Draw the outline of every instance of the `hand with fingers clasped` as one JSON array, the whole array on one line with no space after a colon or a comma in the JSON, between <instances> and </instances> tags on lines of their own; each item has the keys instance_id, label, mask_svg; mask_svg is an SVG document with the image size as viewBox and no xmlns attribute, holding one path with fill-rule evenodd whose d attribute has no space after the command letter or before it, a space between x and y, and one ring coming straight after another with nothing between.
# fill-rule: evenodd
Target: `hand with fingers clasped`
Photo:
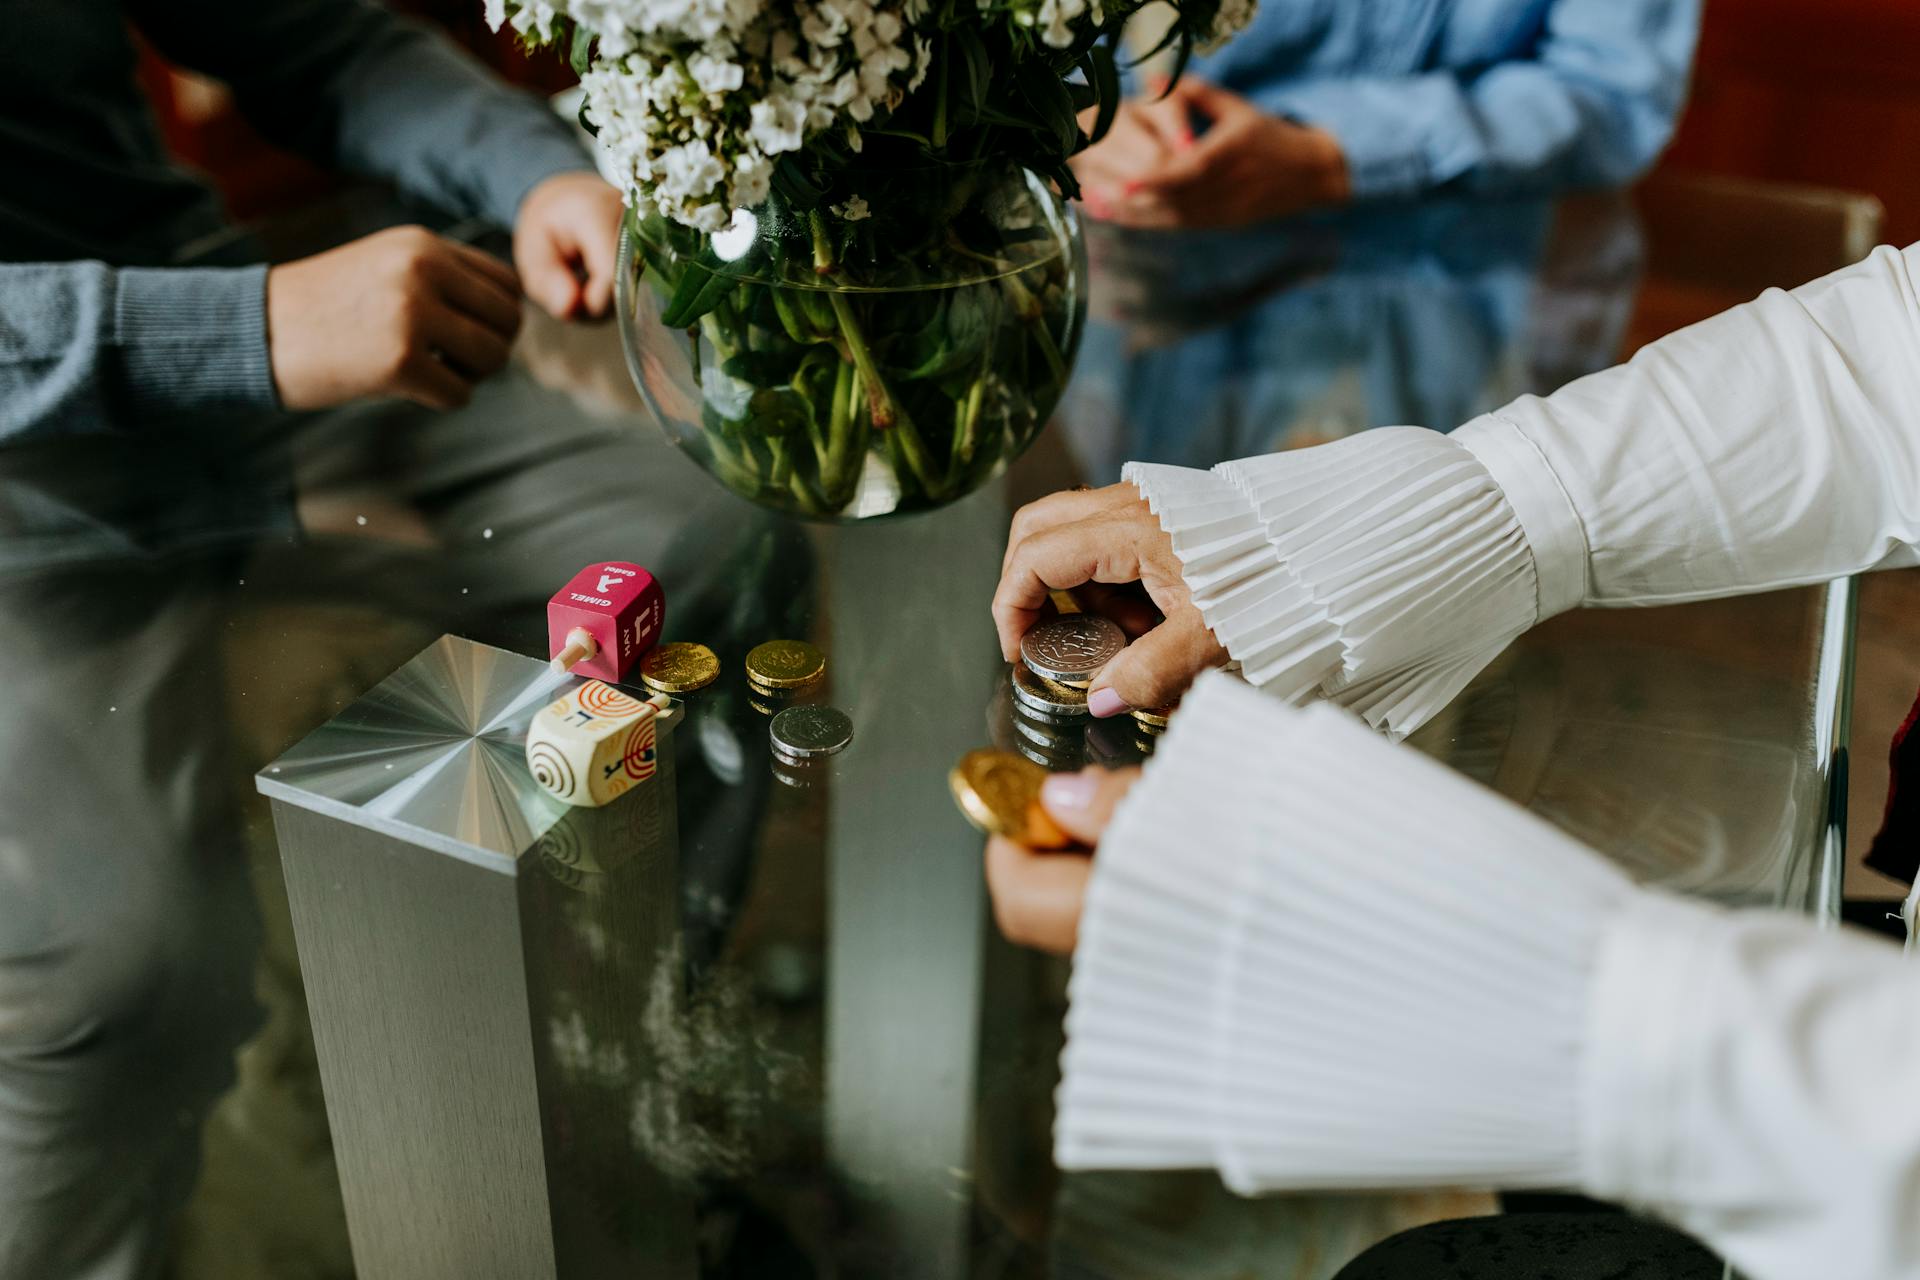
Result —
<instances>
[{"instance_id":1,"label":"hand with fingers clasped","mask_svg":"<svg viewBox=\"0 0 1920 1280\"><path fill-rule=\"evenodd\" d=\"M1156 100L1123 104L1107 137L1072 161L1087 209L1096 218L1131 227L1162 229L1244 226L1351 199L1351 184L1344 151L1331 132L1270 114L1233 92L1187 76Z\"/></svg>"},{"instance_id":2,"label":"hand with fingers clasped","mask_svg":"<svg viewBox=\"0 0 1920 1280\"><path fill-rule=\"evenodd\" d=\"M1035 851L1005 836L990 837L985 854L985 871L997 924L1010 942L1062 955L1070 954L1076 945L1080 918L1094 863L1085 851ZM1120 801L1139 778L1138 768L1110 771L1091 767L1080 772L1053 774L1042 786L1040 802L1057 825L1089 850L1096 850Z\"/></svg>"},{"instance_id":3,"label":"hand with fingers clasped","mask_svg":"<svg viewBox=\"0 0 1920 1280\"><path fill-rule=\"evenodd\" d=\"M458 408L470 399L472 385L503 367L520 324L520 285L512 268L487 253L412 225L379 232L311 257L270 268L266 281L269 364L282 405L291 410L322 409L365 397L397 396L437 409Z\"/></svg>"},{"instance_id":4,"label":"hand with fingers clasped","mask_svg":"<svg viewBox=\"0 0 1920 1280\"><path fill-rule=\"evenodd\" d=\"M1193 603L1170 539L1132 484L1121 483L1101 489L1057 493L1024 507L1014 516L1000 582L991 607L1005 660L1018 661L1022 636L1044 616L1050 591L1077 589L1084 606L1114 619L1132 641L1089 684L1088 707L1093 716L1105 718L1133 708L1156 708L1173 704L1201 671L1226 664L1229 657Z\"/></svg>"}]
</instances>

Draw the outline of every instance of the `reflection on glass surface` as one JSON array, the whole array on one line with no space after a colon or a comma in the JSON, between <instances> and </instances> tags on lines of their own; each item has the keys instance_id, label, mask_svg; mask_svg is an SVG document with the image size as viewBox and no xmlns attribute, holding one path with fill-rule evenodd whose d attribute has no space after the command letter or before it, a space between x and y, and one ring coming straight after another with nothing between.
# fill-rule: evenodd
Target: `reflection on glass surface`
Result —
<instances>
[{"instance_id":1,"label":"reflection on glass surface","mask_svg":"<svg viewBox=\"0 0 1920 1280\"><path fill-rule=\"evenodd\" d=\"M1543 392L1611 363L1628 318L1642 255L1637 225L1621 201L1454 203L1387 208L1236 232L1145 234L1103 228L1089 240L1095 283L1081 368L1059 413L1079 464L1095 483L1110 482L1128 459L1206 467L1225 460L1338 438L1373 426L1407 424L1450 428L1525 392Z\"/></svg>"},{"instance_id":2,"label":"reflection on glass surface","mask_svg":"<svg viewBox=\"0 0 1920 1280\"><path fill-rule=\"evenodd\" d=\"M1014 494L1112 480L1128 458L1196 465L1398 421L1443 426L1611 361L1642 261L1636 227L1617 203L1432 205L1205 238L1094 237L1094 321L1061 420L1011 476L936 514L873 528L806 529L737 502L668 447L633 399L614 333L528 322L516 368L454 416L383 404L217 441L82 441L0 455L0 660L23 677L0 684L0 1073L0 1211L32 1203L27 1248L122 1248L216 1280L353 1274L278 854L250 776L446 635L542 657L545 598L596 557L646 563L668 588L668 637L712 644L727 674L685 703L649 810L632 808L634 856L608 864L558 826L515 866L515 897L561 1274L885 1277L1330 1276L1354 1250L1399 1227L1484 1206L1484 1199L1346 1196L1242 1202L1199 1175L1059 1177L1048 1157L1066 967L1007 947L992 930L979 877L979 839L952 808L945 771L969 747L1025 746L1054 766L1136 763L1151 746L1126 721L1060 726L1015 716L986 614ZM1826 806L1815 740L1823 598L1806 591L1683 610L1564 617L1519 643L1415 742L1664 884L1738 901L1805 901ZM775 636L812 639L829 657L818 699L846 709L859 727L845 754L783 778L739 668L748 647ZM318 755L312 764L359 803L424 804L453 757L509 769L513 753L398 735L376 778ZM43 1196L6 1128L25 1110L71 1192ZM502 715L469 708L464 741ZM419 782L393 794L385 763Z\"/></svg>"}]
</instances>

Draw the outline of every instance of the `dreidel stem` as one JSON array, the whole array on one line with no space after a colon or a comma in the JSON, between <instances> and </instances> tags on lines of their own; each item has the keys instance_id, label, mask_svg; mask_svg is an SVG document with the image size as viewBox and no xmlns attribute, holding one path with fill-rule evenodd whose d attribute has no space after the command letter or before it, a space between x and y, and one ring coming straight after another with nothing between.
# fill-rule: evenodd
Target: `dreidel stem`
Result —
<instances>
[{"instance_id":1,"label":"dreidel stem","mask_svg":"<svg viewBox=\"0 0 1920 1280\"><path fill-rule=\"evenodd\" d=\"M593 658L597 651L597 644L593 636L585 628L574 628L567 634L565 646L551 658L551 667L557 671L569 671L575 664Z\"/></svg>"}]
</instances>

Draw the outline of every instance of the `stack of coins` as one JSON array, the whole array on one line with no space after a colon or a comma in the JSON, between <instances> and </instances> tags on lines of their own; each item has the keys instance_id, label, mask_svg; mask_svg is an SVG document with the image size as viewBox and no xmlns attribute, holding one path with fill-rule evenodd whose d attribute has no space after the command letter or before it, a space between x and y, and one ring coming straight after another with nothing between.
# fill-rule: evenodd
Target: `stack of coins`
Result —
<instances>
[{"instance_id":1,"label":"stack of coins","mask_svg":"<svg viewBox=\"0 0 1920 1280\"><path fill-rule=\"evenodd\" d=\"M1125 647L1126 637L1116 623L1094 614L1070 613L1038 624L1022 638L1021 661L1012 669L1013 725L1017 734L1014 746L1027 758L1049 769L1077 768L1085 757L1084 725L1088 717L1087 688L1094 676Z\"/></svg>"},{"instance_id":2,"label":"stack of coins","mask_svg":"<svg viewBox=\"0 0 1920 1280\"><path fill-rule=\"evenodd\" d=\"M661 693L683 695L705 688L719 678L720 664L715 652L704 644L675 642L658 645L643 657L640 666L641 681L649 688Z\"/></svg>"},{"instance_id":3,"label":"stack of coins","mask_svg":"<svg viewBox=\"0 0 1920 1280\"><path fill-rule=\"evenodd\" d=\"M749 684L750 704L757 711L770 716L775 715L796 696L816 686L824 676L826 665L824 656L817 647L799 640L773 640L758 645L748 653L745 662Z\"/></svg>"},{"instance_id":4,"label":"stack of coins","mask_svg":"<svg viewBox=\"0 0 1920 1280\"><path fill-rule=\"evenodd\" d=\"M1023 663L1015 663L1009 674L1009 720L1014 733L1012 744L1021 755L1051 770L1080 768L1084 751L1084 727L1087 722L1086 691L1044 680Z\"/></svg>"},{"instance_id":5,"label":"stack of coins","mask_svg":"<svg viewBox=\"0 0 1920 1280\"><path fill-rule=\"evenodd\" d=\"M1117 624L1101 616L1081 613L1057 617L1036 625L1022 638L1021 653L1024 664L1035 674L1054 684L1084 691L1097 673L1119 654L1126 644L1125 634Z\"/></svg>"},{"instance_id":6,"label":"stack of coins","mask_svg":"<svg viewBox=\"0 0 1920 1280\"><path fill-rule=\"evenodd\" d=\"M1137 745L1145 752L1150 754L1157 738L1164 734L1177 705L1158 708L1134 708L1130 713L1137 731Z\"/></svg>"}]
</instances>

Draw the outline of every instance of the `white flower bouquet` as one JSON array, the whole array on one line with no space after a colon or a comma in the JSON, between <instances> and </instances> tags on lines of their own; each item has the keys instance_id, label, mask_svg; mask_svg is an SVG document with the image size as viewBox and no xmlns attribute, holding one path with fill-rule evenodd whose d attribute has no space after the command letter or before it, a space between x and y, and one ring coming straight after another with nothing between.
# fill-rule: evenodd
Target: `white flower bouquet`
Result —
<instances>
[{"instance_id":1,"label":"white flower bouquet","mask_svg":"<svg viewBox=\"0 0 1920 1280\"><path fill-rule=\"evenodd\" d=\"M1064 385L1083 310L1077 243L1060 199L1079 193L1067 159L1106 131L1121 96L1116 51L1124 24L1145 0L487 0L489 21L567 51L587 93L582 117L627 188L635 305L686 340L702 404L695 453L726 483L757 500L818 517L939 504L973 488L1032 441ZM1175 0L1163 45L1180 65L1194 48L1227 36L1251 17L1252 0ZM855 492L872 481L893 487L891 503Z\"/></svg>"}]
</instances>

